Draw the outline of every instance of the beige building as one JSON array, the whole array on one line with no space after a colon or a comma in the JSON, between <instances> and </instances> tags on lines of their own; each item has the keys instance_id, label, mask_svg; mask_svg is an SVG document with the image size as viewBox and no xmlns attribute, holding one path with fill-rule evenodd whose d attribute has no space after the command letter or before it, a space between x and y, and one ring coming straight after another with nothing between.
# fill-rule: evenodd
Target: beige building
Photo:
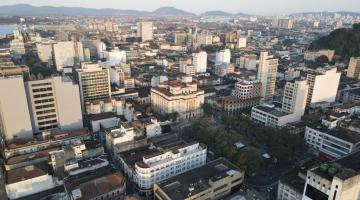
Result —
<instances>
[{"instance_id":1,"label":"beige building","mask_svg":"<svg viewBox=\"0 0 360 200\"><path fill-rule=\"evenodd\" d=\"M314 50L316 51L306 51L304 54L304 59L307 61L314 61L321 56L325 56L328 57L329 61L333 61L332 60L335 54L335 51L333 50L316 50L318 51Z\"/></svg>"},{"instance_id":2,"label":"beige building","mask_svg":"<svg viewBox=\"0 0 360 200\"><path fill-rule=\"evenodd\" d=\"M269 57L268 52L261 52L260 56L258 72L257 76L262 85L261 95L264 100L267 101L272 101L275 91L276 78L278 66L278 59L275 59L274 56L270 56Z\"/></svg>"},{"instance_id":3,"label":"beige building","mask_svg":"<svg viewBox=\"0 0 360 200\"><path fill-rule=\"evenodd\" d=\"M17 76L13 77L6 77L0 78L0 131L2 136L7 140L11 140L15 138L31 138L33 135L29 112L25 90L23 78L22 76Z\"/></svg>"},{"instance_id":4,"label":"beige building","mask_svg":"<svg viewBox=\"0 0 360 200\"><path fill-rule=\"evenodd\" d=\"M149 41L149 40L153 40L153 22L138 22L137 25L137 36L140 37L142 42Z\"/></svg>"},{"instance_id":5,"label":"beige building","mask_svg":"<svg viewBox=\"0 0 360 200\"><path fill-rule=\"evenodd\" d=\"M311 169L307 171L307 175L305 187L303 195L301 200L354 200L359 199L360 193L360 152L356 152L332 162L324 163L317 167Z\"/></svg>"},{"instance_id":6,"label":"beige building","mask_svg":"<svg viewBox=\"0 0 360 200\"><path fill-rule=\"evenodd\" d=\"M171 81L165 82L151 89L151 104L154 110L159 113L163 114L178 113L180 119L187 119L197 117L203 115L202 106L204 102L204 91L198 88L196 83L192 81L192 77L184 77L182 82L178 81ZM189 80L183 80L187 78Z\"/></svg>"},{"instance_id":7,"label":"beige building","mask_svg":"<svg viewBox=\"0 0 360 200\"><path fill-rule=\"evenodd\" d=\"M29 73L29 68L27 66L23 65L11 65L7 66L0 66L0 76L9 76L24 75L28 75Z\"/></svg>"},{"instance_id":8,"label":"beige building","mask_svg":"<svg viewBox=\"0 0 360 200\"><path fill-rule=\"evenodd\" d=\"M244 179L244 172L224 158L220 158L206 164L206 165L199 167L161 182L154 185L154 200L191 200L195 199L200 200L214 200L224 198L232 192L237 190Z\"/></svg>"},{"instance_id":9,"label":"beige building","mask_svg":"<svg viewBox=\"0 0 360 200\"><path fill-rule=\"evenodd\" d=\"M195 75L196 73L196 66L192 65L188 65L184 64L186 65L180 65L180 72L183 73L187 74L188 75Z\"/></svg>"},{"instance_id":10,"label":"beige building","mask_svg":"<svg viewBox=\"0 0 360 200\"><path fill-rule=\"evenodd\" d=\"M360 57L352 57L350 60L347 73L347 77L355 79L360 79Z\"/></svg>"},{"instance_id":11,"label":"beige building","mask_svg":"<svg viewBox=\"0 0 360 200\"><path fill-rule=\"evenodd\" d=\"M79 90L78 85L73 83L68 77L53 77L48 79L27 82L26 85L28 99L28 103L30 112L33 130L35 132L39 132L54 129L68 130L82 128L83 126Z\"/></svg>"},{"instance_id":12,"label":"beige building","mask_svg":"<svg viewBox=\"0 0 360 200\"><path fill-rule=\"evenodd\" d=\"M293 20L288 18L277 18L272 21L272 27L275 28L290 29L294 28L293 27Z\"/></svg>"}]
</instances>

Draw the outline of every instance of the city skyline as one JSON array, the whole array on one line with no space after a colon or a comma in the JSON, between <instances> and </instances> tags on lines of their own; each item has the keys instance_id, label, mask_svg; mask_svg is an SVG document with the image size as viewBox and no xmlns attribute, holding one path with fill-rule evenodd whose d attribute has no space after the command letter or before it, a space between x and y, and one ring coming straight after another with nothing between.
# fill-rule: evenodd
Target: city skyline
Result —
<instances>
[{"instance_id":1,"label":"city skyline","mask_svg":"<svg viewBox=\"0 0 360 200\"><path fill-rule=\"evenodd\" d=\"M324 0L311 1L309 0L296 0L291 2L291 4L287 4L288 1L284 0L264 1L266 0L252 0L254 1L246 0L239 1L231 0L223 0L219 6L219 2L215 0L199 1L194 2L189 0L180 1L172 0L155 0L148 4L148 1L140 0L135 1L125 0L120 2L112 0L104 0L101 5L96 0L83 1L77 0L73 1L61 0L56 2L47 0L33 1L35 0L14 0L10 4L6 2L0 3L0 6L19 4L29 4L35 6L56 6L73 7L96 8L100 8L131 9L145 11L153 11L161 7L169 6L173 7L197 14L200 14L209 11L219 10L231 13L237 13L241 12L250 14L271 15L282 15L301 12L316 12L329 11L338 12L343 11L356 12L360 12L360 4L355 0L347 0L339 2L333 2L330 4Z\"/></svg>"}]
</instances>

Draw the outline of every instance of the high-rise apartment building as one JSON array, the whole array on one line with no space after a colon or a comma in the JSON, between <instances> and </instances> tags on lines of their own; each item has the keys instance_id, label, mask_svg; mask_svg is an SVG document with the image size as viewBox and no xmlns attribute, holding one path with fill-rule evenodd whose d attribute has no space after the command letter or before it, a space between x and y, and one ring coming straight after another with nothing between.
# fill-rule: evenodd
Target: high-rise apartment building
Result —
<instances>
[{"instance_id":1,"label":"high-rise apartment building","mask_svg":"<svg viewBox=\"0 0 360 200\"><path fill-rule=\"evenodd\" d=\"M282 106L282 110L283 112L292 114L296 115L299 120L304 115L308 93L309 87L306 80L294 80L296 81L287 82L284 89L283 99Z\"/></svg>"},{"instance_id":2,"label":"high-rise apartment building","mask_svg":"<svg viewBox=\"0 0 360 200\"><path fill-rule=\"evenodd\" d=\"M302 116L304 115L308 90L309 87L306 80L296 80L293 82L288 82L285 87L284 92L284 97L282 106L281 110L272 106L257 106L252 108L251 116L253 120L255 120L267 126L281 127L289 123L300 121Z\"/></svg>"},{"instance_id":3,"label":"high-rise apartment building","mask_svg":"<svg viewBox=\"0 0 360 200\"><path fill-rule=\"evenodd\" d=\"M11 140L15 138L31 138L33 135L29 112L23 79L23 76L17 76L15 77L4 77L0 78L0 131L2 136L7 140Z\"/></svg>"},{"instance_id":4,"label":"high-rise apartment building","mask_svg":"<svg viewBox=\"0 0 360 200\"><path fill-rule=\"evenodd\" d=\"M268 52L261 52L260 56L259 65L257 76L258 80L262 83L262 93L263 100L268 101L272 101L273 99L274 94L275 90L276 78L278 66L278 59L276 59L272 56L268 55Z\"/></svg>"},{"instance_id":5,"label":"high-rise apartment building","mask_svg":"<svg viewBox=\"0 0 360 200\"><path fill-rule=\"evenodd\" d=\"M215 65L228 64L230 64L231 57L231 53L230 49L226 49L222 50L216 53L215 61Z\"/></svg>"},{"instance_id":6,"label":"high-rise apartment building","mask_svg":"<svg viewBox=\"0 0 360 200\"><path fill-rule=\"evenodd\" d=\"M138 22L137 25L137 36L140 37L142 42L149 41L149 40L153 40L153 22Z\"/></svg>"},{"instance_id":7,"label":"high-rise apartment building","mask_svg":"<svg viewBox=\"0 0 360 200\"><path fill-rule=\"evenodd\" d=\"M355 79L360 79L360 57L352 57L350 60L347 73L347 77Z\"/></svg>"},{"instance_id":8,"label":"high-rise apartment building","mask_svg":"<svg viewBox=\"0 0 360 200\"><path fill-rule=\"evenodd\" d=\"M247 46L247 37L243 36L241 38L240 36L237 42L237 48L246 48Z\"/></svg>"},{"instance_id":9,"label":"high-rise apartment building","mask_svg":"<svg viewBox=\"0 0 360 200\"><path fill-rule=\"evenodd\" d=\"M181 65L180 68L180 72L183 73L187 74L188 75L195 75L197 71L196 70L196 66L192 65L188 65L184 64L186 65Z\"/></svg>"},{"instance_id":10,"label":"high-rise apartment building","mask_svg":"<svg viewBox=\"0 0 360 200\"><path fill-rule=\"evenodd\" d=\"M69 130L74 129L83 128L82 116L80 100L79 89L78 85L73 83L68 77L54 77L47 79L27 82L26 86L31 119L34 132L38 132L55 129Z\"/></svg>"},{"instance_id":11,"label":"high-rise apartment building","mask_svg":"<svg viewBox=\"0 0 360 200\"><path fill-rule=\"evenodd\" d=\"M81 42L67 41L62 41L54 44L53 45L54 59L57 71L62 71L63 68L67 66L74 66L74 65L79 63L84 60L84 56L83 47Z\"/></svg>"},{"instance_id":12,"label":"high-rise apartment building","mask_svg":"<svg viewBox=\"0 0 360 200\"><path fill-rule=\"evenodd\" d=\"M196 72L199 73L201 73L206 72L207 68L207 53L204 51L202 51L198 53L193 53L193 64L196 68Z\"/></svg>"},{"instance_id":13,"label":"high-rise apartment building","mask_svg":"<svg viewBox=\"0 0 360 200\"><path fill-rule=\"evenodd\" d=\"M109 69L101 68L98 64L94 63L82 63L82 68L77 70L80 90L81 101L84 106L85 102L89 100L102 99L111 97L110 76Z\"/></svg>"},{"instance_id":14,"label":"high-rise apartment building","mask_svg":"<svg viewBox=\"0 0 360 200\"><path fill-rule=\"evenodd\" d=\"M328 66L328 68L316 70L307 74L307 79L309 86L309 91L308 95L307 104L309 106L312 104L320 103L321 102L328 102L330 103L335 102L339 85L341 73L337 72L337 68L335 67L329 68Z\"/></svg>"}]
</instances>

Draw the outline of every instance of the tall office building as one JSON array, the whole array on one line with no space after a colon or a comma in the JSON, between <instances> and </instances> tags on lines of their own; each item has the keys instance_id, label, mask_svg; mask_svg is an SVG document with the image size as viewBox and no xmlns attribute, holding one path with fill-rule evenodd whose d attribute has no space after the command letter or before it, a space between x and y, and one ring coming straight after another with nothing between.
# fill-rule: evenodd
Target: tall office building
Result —
<instances>
[{"instance_id":1,"label":"tall office building","mask_svg":"<svg viewBox=\"0 0 360 200\"><path fill-rule=\"evenodd\" d=\"M201 73L206 72L207 68L207 53L204 51L202 51L198 53L193 53L193 64L196 68L196 72L199 73Z\"/></svg>"},{"instance_id":2,"label":"tall office building","mask_svg":"<svg viewBox=\"0 0 360 200\"><path fill-rule=\"evenodd\" d=\"M309 86L309 91L308 96L307 103L308 107L309 105L323 102L328 102L330 103L335 102L339 85L341 73L337 72L337 68L335 67L331 67L333 68L328 68L317 70L314 71L307 74L307 78Z\"/></svg>"},{"instance_id":3,"label":"tall office building","mask_svg":"<svg viewBox=\"0 0 360 200\"><path fill-rule=\"evenodd\" d=\"M268 52L261 52L259 62L258 74L257 75L258 79L262 84L262 90L261 92L263 100L268 101L272 101L273 99L275 88L276 78L278 66L278 59L276 59L272 56L268 56Z\"/></svg>"},{"instance_id":4,"label":"tall office building","mask_svg":"<svg viewBox=\"0 0 360 200\"><path fill-rule=\"evenodd\" d=\"M284 89L283 101L282 106L282 111L286 113L294 114L299 117L297 118L299 119L304 115L308 93L309 87L306 80L296 80L291 82L287 82Z\"/></svg>"},{"instance_id":5,"label":"tall office building","mask_svg":"<svg viewBox=\"0 0 360 200\"><path fill-rule=\"evenodd\" d=\"M226 49L222 50L216 53L215 64L217 65L226 64L230 64L231 57L231 53L230 49Z\"/></svg>"},{"instance_id":6,"label":"tall office building","mask_svg":"<svg viewBox=\"0 0 360 200\"><path fill-rule=\"evenodd\" d=\"M31 138L33 135L28 106L25 93L25 89L22 75L15 77L4 77L0 78L0 131L2 136L7 140L11 140L15 138Z\"/></svg>"},{"instance_id":7,"label":"tall office building","mask_svg":"<svg viewBox=\"0 0 360 200\"><path fill-rule=\"evenodd\" d=\"M350 60L347 73L347 77L356 79L360 79L360 57L352 57Z\"/></svg>"},{"instance_id":8,"label":"tall office building","mask_svg":"<svg viewBox=\"0 0 360 200\"><path fill-rule=\"evenodd\" d=\"M153 23L151 22L138 22L137 25L137 36L140 37L142 42L149 41L149 40L153 40Z\"/></svg>"},{"instance_id":9,"label":"tall office building","mask_svg":"<svg viewBox=\"0 0 360 200\"><path fill-rule=\"evenodd\" d=\"M111 97L110 76L109 69L105 69L101 68L98 64L94 63L82 63L82 68L77 70L80 89L80 95L82 104L83 106L86 101L91 100L107 98Z\"/></svg>"},{"instance_id":10,"label":"tall office building","mask_svg":"<svg viewBox=\"0 0 360 200\"><path fill-rule=\"evenodd\" d=\"M68 77L54 77L47 79L27 82L26 85L29 107L31 115L32 126L34 132L38 132L55 129L69 130L74 129L83 128L82 116L80 100L79 89L78 85L73 83Z\"/></svg>"}]
</instances>

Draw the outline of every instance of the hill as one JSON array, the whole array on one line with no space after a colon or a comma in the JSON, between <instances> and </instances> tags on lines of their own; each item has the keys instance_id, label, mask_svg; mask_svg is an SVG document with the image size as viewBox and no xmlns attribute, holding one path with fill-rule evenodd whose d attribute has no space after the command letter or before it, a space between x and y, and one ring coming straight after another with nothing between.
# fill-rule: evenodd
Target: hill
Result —
<instances>
[{"instance_id":1,"label":"hill","mask_svg":"<svg viewBox=\"0 0 360 200\"><path fill-rule=\"evenodd\" d=\"M354 23L353 28L347 28L338 29L333 31L328 35L320 38L314 41L311 45L309 49L311 50L328 49L333 49L336 51L336 55L341 56L343 60L348 60L350 57L355 56L357 57L360 56L360 24L355 24Z\"/></svg>"},{"instance_id":2,"label":"hill","mask_svg":"<svg viewBox=\"0 0 360 200\"><path fill-rule=\"evenodd\" d=\"M224 16L233 16L233 14L222 11L208 11L200 15L203 16L208 16L215 17L219 16L217 17Z\"/></svg>"},{"instance_id":3,"label":"hill","mask_svg":"<svg viewBox=\"0 0 360 200\"><path fill-rule=\"evenodd\" d=\"M157 15L164 16L185 16L189 17L196 16L195 14L188 12L172 7L164 7L160 8L154 11L153 13Z\"/></svg>"}]
</instances>

